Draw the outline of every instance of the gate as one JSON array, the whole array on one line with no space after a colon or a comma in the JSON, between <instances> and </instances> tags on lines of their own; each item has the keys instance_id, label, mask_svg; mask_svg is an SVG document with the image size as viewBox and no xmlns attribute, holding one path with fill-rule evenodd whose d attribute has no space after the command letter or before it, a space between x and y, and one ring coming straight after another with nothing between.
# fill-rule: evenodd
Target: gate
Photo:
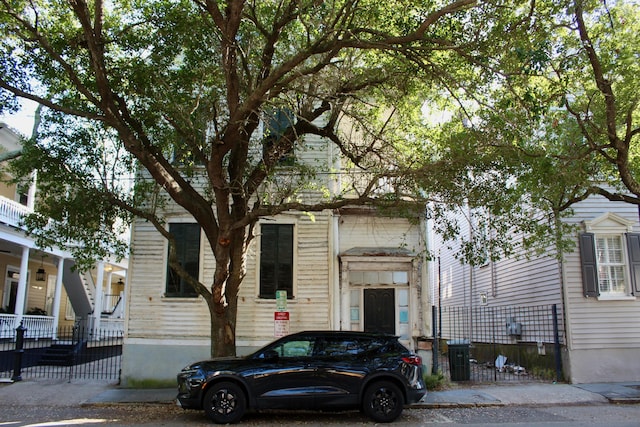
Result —
<instances>
[{"instance_id":1,"label":"gate","mask_svg":"<svg viewBox=\"0 0 640 427\"><path fill-rule=\"evenodd\" d=\"M455 381L493 382L498 381L562 380L561 350L564 340L564 332L559 317L556 305L543 305L541 306L519 307L515 306L507 307L433 307L433 336L437 338L434 342L434 372L441 372Z\"/></svg>"},{"instance_id":2,"label":"gate","mask_svg":"<svg viewBox=\"0 0 640 427\"><path fill-rule=\"evenodd\" d=\"M28 378L50 378L77 379L105 380L119 382L122 350L123 331L114 329L96 329L80 325L63 327L53 331L32 332L25 335L25 329L18 328L13 336L0 338L0 378L18 380Z\"/></svg>"}]
</instances>

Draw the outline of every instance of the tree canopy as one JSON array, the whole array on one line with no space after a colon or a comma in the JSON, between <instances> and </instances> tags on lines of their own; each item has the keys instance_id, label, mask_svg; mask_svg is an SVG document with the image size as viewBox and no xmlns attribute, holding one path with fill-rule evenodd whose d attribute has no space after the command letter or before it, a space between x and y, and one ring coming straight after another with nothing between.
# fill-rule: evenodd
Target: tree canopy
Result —
<instances>
[{"instance_id":1,"label":"tree canopy","mask_svg":"<svg viewBox=\"0 0 640 427\"><path fill-rule=\"evenodd\" d=\"M636 126L637 9L635 5L574 1L545 1L401 0L390 2L367 0L198 0L49 1L2 0L0 11L0 109L16 109L19 97L44 105L41 125L15 165L18 171L38 170L40 193L37 213L27 223L42 246L71 244L82 262L111 250L123 254L127 249L112 231L138 217L149 221L170 241L164 213L172 203L189 213L200 225L216 260L215 275L207 285L194 280L170 255L170 265L207 300L212 317L212 354L232 354L235 346L236 295L245 273L245 255L258 219L290 210L313 212L350 205L369 204L414 216L430 201L437 216L464 204L488 210L492 217L493 236L504 235L509 227L520 227L535 234L540 221L529 214L532 205L558 215L583 196L594 193L623 198L622 192L607 193L597 183L622 184L636 196ZM291 154L312 149L314 140L329 142L340 161L332 165L297 162ZM489 240L508 254L509 238ZM340 176L327 187L327 175ZM451 225L446 232L455 237L455 225Z\"/></svg>"}]
</instances>

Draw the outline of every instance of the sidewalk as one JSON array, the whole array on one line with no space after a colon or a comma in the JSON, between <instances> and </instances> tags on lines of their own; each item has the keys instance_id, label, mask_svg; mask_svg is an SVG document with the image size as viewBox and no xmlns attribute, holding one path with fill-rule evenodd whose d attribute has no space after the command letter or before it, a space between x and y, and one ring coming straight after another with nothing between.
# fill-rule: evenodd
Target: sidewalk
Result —
<instances>
[{"instance_id":1,"label":"sidewalk","mask_svg":"<svg viewBox=\"0 0 640 427\"><path fill-rule=\"evenodd\" d=\"M640 383L607 383L571 385L567 384L538 383L497 384L479 386L455 383L449 390L428 392L424 399L411 407L423 408L464 407L518 405L580 405L618 403L640 403ZM69 383L64 380L27 380L22 382L0 384L0 408L4 405L65 406L140 403L160 403L175 404L176 388L160 389L133 389L121 388L112 384L91 382Z\"/></svg>"}]
</instances>

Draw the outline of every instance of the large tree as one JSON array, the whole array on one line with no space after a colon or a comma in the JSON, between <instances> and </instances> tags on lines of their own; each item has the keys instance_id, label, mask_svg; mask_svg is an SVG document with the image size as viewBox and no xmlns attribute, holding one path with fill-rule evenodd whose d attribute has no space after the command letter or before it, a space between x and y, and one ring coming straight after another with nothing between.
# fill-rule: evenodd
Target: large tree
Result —
<instances>
[{"instance_id":1,"label":"large tree","mask_svg":"<svg viewBox=\"0 0 640 427\"><path fill-rule=\"evenodd\" d=\"M519 170L519 181L533 193L546 198L551 209L558 213L568 209L575 203L595 194L611 199L640 205L640 94L637 89L640 84L640 62L637 55L640 50L640 5L624 0L571 0L542 17L532 8L529 19L546 28L541 34L547 34L547 38L538 40L528 53L520 52L536 59L523 72L506 80L507 84L492 92L492 105L499 108L484 110L478 120L483 133L501 154L530 166ZM506 107L512 111L505 115Z\"/></svg>"},{"instance_id":2,"label":"large tree","mask_svg":"<svg viewBox=\"0 0 640 427\"><path fill-rule=\"evenodd\" d=\"M16 108L16 99L27 98L44 106L39 132L26 145L17 167L25 173L37 168L41 194L36 215L29 217L28 225L42 246L84 243L74 248L82 262L113 250L122 254L126 247L114 239L113 228L136 217L147 219L171 242L163 214L171 202L190 214L201 227L216 261L215 274L206 285L190 277L170 251L169 264L205 298L211 314L212 355L234 355L238 289L245 274L246 250L253 237L253 227L260 218L291 210L312 212L349 205L374 204L397 211L426 202L423 193L440 202L465 200L488 205L497 216L509 214L505 206L516 205L522 194L507 185L516 163L500 164L492 147L474 145L480 140L461 119L425 127L423 105L439 106L442 111L461 111L495 89L496 85L537 61L534 41L546 38L549 27L538 27L528 18L538 3L490 1L478 5L472 0L439 1L309 0L162 0L96 1L0 0L0 95L3 110ZM330 171L292 161L287 164L286 179L282 179L282 160L316 136L333 145L352 171L349 187L326 192L317 186L316 173ZM502 201L489 200L489 194L502 194Z\"/></svg>"}]
</instances>

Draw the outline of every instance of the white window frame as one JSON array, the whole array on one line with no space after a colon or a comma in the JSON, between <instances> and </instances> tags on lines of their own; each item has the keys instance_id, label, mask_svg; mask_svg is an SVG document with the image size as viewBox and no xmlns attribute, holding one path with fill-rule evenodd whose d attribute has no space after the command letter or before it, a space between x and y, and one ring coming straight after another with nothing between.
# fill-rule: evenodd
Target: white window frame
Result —
<instances>
[{"instance_id":1,"label":"white window frame","mask_svg":"<svg viewBox=\"0 0 640 427\"><path fill-rule=\"evenodd\" d=\"M630 294L629 277L628 272L629 268L628 261L628 255L626 249L626 241L623 234L596 234L594 235L598 274L598 285L601 298L602 297L612 296L611 297L627 296ZM615 239L619 248L612 248L611 245ZM619 260L613 259L614 251L619 252L618 256ZM608 289L602 286L609 283Z\"/></svg>"},{"instance_id":2,"label":"white window frame","mask_svg":"<svg viewBox=\"0 0 640 427\"><path fill-rule=\"evenodd\" d=\"M630 272L630 265L629 256L627 248L627 240L626 233L632 233L635 222L610 212L608 212L603 215L591 221L584 221L586 231L593 234L595 249L597 273L598 275L598 289L599 293L598 300L617 300L636 299L632 294ZM613 291L604 289L601 287L602 281L603 267L613 267L616 266L622 266L623 284L622 289ZM618 238L620 243L621 262L612 262L602 263L601 256L600 239L609 239L614 237Z\"/></svg>"}]
</instances>

